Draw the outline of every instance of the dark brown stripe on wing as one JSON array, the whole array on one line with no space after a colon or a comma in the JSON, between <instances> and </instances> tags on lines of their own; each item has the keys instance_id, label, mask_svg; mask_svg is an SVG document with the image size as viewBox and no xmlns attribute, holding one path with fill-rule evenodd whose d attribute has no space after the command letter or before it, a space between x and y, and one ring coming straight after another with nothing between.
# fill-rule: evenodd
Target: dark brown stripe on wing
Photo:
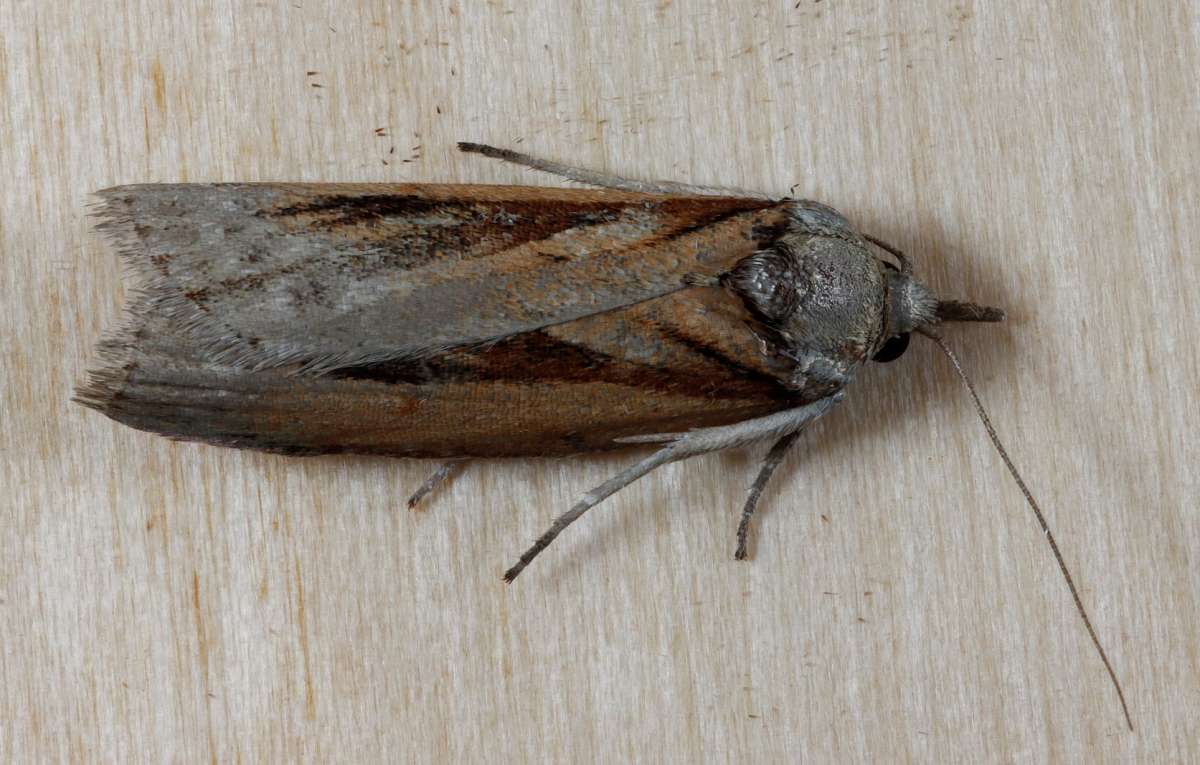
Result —
<instances>
[{"instance_id":1,"label":"dark brown stripe on wing","mask_svg":"<svg viewBox=\"0 0 1200 765\"><path fill-rule=\"evenodd\" d=\"M648 241L670 240L686 236L743 213L771 207L770 203L747 199L650 197L640 200L615 200L600 196L593 200L544 198L476 199L430 198L415 194L336 194L316 196L305 201L259 212L258 216L292 220L304 228L331 232L352 227L361 236L360 226L384 228L394 244L404 243L418 250L439 249L462 252L494 239L497 250L546 238L571 229L585 228L615 222L632 208L661 216L661 232ZM773 239L780 226L755 224L750 231L754 238ZM416 237L427 237L432 247L414 246Z\"/></svg>"},{"instance_id":2,"label":"dark brown stripe on wing","mask_svg":"<svg viewBox=\"0 0 1200 765\"><path fill-rule=\"evenodd\" d=\"M705 338L693 337L679 331L669 330L664 333L674 341L683 346L698 356L723 367L731 378L762 378L778 385L778 380L730 356L721 348L710 343Z\"/></svg>"},{"instance_id":3,"label":"dark brown stripe on wing","mask_svg":"<svg viewBox=\"0 0 1200 765\"><path fill-rule=\"evenodd\" d=\"M433 358L385 362L342 368L329 373L331 377L368 380L394 384L475 383L490 382L523 383L542 385L560 383L604 383L655 391L709 398L786 400L792 395L777 380L759 371L740 364L701 342L680 336L671 338L692 350L694 362L685 367L639 363L600 352L588 346L562 341L541 330L510 338L485 347L455 349Z\"/></svg>"}]
</instances>

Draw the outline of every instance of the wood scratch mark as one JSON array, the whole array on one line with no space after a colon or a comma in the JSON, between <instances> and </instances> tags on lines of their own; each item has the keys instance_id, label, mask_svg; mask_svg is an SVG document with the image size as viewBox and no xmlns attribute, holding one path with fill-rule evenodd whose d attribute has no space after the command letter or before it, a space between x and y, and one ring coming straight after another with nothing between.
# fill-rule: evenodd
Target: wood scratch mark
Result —
<instances>
[{"instance_id":1,"label":"wood scratch mark","mask_svg":"<svg viewBox=\"0 0 1200 765\"><path fill-rule=\"evenodd\" d=\"M315 701L312 677L309 639L306 616L304 593L300 566L298 557L295 561L295 578L297 602L297 615L300 643L303 663L305 690L306 715L309 720L315 719Z\"/></svg>"},{"instance_id":2,"label":"wood scratch mark","mask_svg":"<svg viewBox=\"0 0 1200 765\"><path fill-rule=\"evenodd\" d=\"M151 74L154 90L154 99L157 109L161 112L165 112L166 95L165 86L165 78L161 62L156 58L151 67Z\"/></svg>"},{"instance_id":3,"label":"wood scratch mark","mask_svg":"<svg viewBox=\"0 0 1200 765\"><path fill-rule=\"evenodd\" d=\"M200 585L198 572L194 570L192 586L192 604L198 643L198 653L203 685L206 696L207 725L210 762L216 762L216 748L213 736L209 659L210 654L200 597Z\"/></svg>"}]
</instances>

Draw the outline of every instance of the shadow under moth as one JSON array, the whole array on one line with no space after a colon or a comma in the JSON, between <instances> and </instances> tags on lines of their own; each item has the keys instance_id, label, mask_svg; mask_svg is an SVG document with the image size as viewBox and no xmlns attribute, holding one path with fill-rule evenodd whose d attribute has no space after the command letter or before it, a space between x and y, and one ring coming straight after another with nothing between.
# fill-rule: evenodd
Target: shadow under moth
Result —
<instances>
[{"instance_id":1,"label":"shadow under moth","mask_svg":"<svg viewBox=\"0 0 1200 765\"><path fill-rule=\"evenodd\" d=\"M697 455L764 441L773 442L741 512L735 557L745 558L750 520L764 486L802 430L841 401L846 387L868 360L889 361L902 354L913 332L938 344L966 385L989 436L1036 516L1132 730L1124 695L1045 519L998 438L969 379L938 331L945 321L1002 321L1002 310L939 298L913 276L910 261L897 249L856 231L839 212L816 202L674 183L628 180L466 142L459 148L548 172L598 189L432 184L146 184L98 191L97 227L111 239L135 279L123 325L99 344L100 363L77 393L77 401L131 427L175 438L294 455L351 453L446 460L412 499L413 505L470 458L569 455L653 443L656 451L584 495L504 573L510 582L564 529L605 498L662 465Z\"/></svg>"}]
</instances>

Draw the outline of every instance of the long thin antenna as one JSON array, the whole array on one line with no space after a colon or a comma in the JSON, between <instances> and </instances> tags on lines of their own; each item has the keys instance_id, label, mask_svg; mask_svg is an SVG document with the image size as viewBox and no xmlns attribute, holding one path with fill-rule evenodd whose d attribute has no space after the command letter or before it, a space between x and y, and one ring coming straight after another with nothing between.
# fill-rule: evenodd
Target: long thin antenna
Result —
<instances>
[{"instance_id":1,"label":"long thin antenna","mask_svg":"<svg viewBox=\"0 0 1200 765\"><path fill-rule=\"evenodd\" d=\"M935 342L950 361L971 395L978 415L983 424L992 443L1027 501L1044 533L1072 597L1078 613L1105 667L1118 696L1125 720L1131 732L1134 728L1122 688L1085 609L1075 584L1054 537L1041 510L998 437L984 408L974 385L965 372L956 356L940 336L927 327L916 330Z\"/></svg>"}]
</instances>

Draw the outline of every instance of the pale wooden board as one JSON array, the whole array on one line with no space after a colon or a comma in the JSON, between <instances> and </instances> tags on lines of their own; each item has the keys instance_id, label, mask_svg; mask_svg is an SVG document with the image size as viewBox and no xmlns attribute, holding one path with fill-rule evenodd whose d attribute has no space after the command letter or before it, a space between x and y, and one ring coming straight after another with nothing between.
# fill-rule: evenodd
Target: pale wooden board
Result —
<instances>
[{"instance_id":1,"label":"pale wooden board","mask_svg":"<svg viewBox=\"0 0 1200 765\"><path fill-rule=\"evenodd\" d=\"M1197 427L1200 257L1200 11L1179 2L779 2L268 2L0 0L0 255L3 532L0 536L0 760L185 761L1000 761L1179 762L1200 759L1200 538ZM171 442L128 430L67 402L100 333L120 316L121 268L84 219L88 191L123 182L236 180L555 182L549 178L451 151L459 139L488 141L620 173L799 193L836 205L866 230L906 248L935 287L1009 308L1012 322L949 332L1058 534L1129 696L1138 731L1130 735L1045 544L943 359L921 342L898 364L869 368L843 408L811 432L768 494L753 563L731 561L735 519L761 449L675 464L625 491L572 530L511 589L498 576L514 555L581 492L629 462L630 456L475 465L422 515L401 505L434 465L362 459L287 459Z\"/></svg>"}]
</instances>

